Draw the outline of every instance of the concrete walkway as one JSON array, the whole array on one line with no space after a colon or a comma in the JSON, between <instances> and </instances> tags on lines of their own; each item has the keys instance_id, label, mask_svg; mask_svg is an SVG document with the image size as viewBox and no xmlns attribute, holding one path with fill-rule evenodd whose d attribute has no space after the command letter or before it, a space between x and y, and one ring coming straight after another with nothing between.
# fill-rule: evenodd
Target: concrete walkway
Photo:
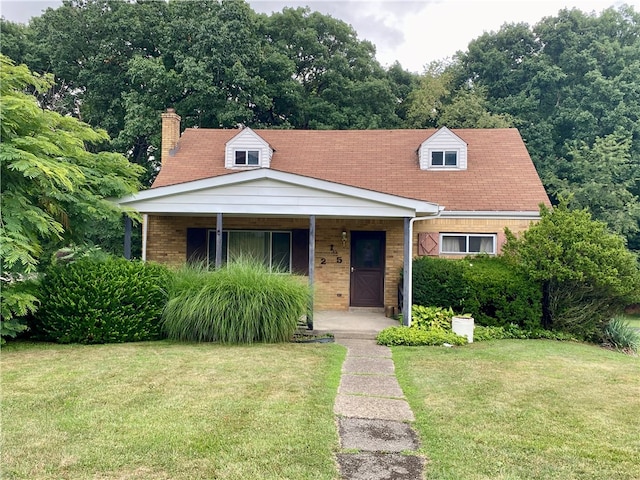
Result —
<instances>
[{"instance_id":1,"label":"concrete walkway","mask_svg":"<svg viewBox=\"0 0 640 480\"><path fill-rule=\"evenodd\" d=\"M342 368L342 374L334 409L336 416L342 453L336 454L342 480L418 480L423 478L425 459L422 457L406 453L419 449L419 438L409 423L414 421L414 416L397 381L390 349L376 344L375 339L353 338L349 335L340 335L336 332L336 342L347 347L347 355Z\"/></svg>"}]
</instances>

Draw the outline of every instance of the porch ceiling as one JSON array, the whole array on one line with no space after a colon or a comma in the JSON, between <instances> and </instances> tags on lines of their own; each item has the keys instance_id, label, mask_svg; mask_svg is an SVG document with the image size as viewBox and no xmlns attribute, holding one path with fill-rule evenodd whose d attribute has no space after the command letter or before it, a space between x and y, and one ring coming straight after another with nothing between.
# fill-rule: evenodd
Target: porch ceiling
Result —
<instances>
[{"instance_id":1,"label":"porch ceiling","mask_svg":"<svg viewBox=\"0 0 640 480\"><path fill-rule=\"evenodd\" d=\"M439 208L437 204L373 191L312 178L268 169L255 169L201 180L147 190L116 200L117 204L134 209L144 214L189 215L210 215L219 213L237 215L289 216L368 217L393 218L437 215Z\"/></svg>"}]
</instances>

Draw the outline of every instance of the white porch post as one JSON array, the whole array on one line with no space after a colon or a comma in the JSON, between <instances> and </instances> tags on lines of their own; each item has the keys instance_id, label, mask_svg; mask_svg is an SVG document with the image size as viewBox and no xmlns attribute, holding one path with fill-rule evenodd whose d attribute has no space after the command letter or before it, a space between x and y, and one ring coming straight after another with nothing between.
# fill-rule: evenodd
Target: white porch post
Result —
<instances>
[{"instance_id":1,"label":"white porch post","mask_svg":"<svg viewBox=\"0 0 640 480\"><path fill-rule=\"evenodd\" d=\"M308 267L310 294L307 316L307 328L313 331L314 294L314 283L315 261L315 241L316 219L315 215L311 215L309 218L309 262Z\"/></svg>"},{"instance_id":2,"label":"white porch post","mask_svg":"<svg viewBox=\"0 0 640 480\"><path fill-rule=\"evenodd\" d=\"M222 252L223 230L223 213L217 213L216 234L216 239L215 262L215 268L218 269L222 266Z\"/></svg>"},{"instance_id":3,"label":"white porch post","mask_svg":"<svg viewBox=\"0 0 640 480\"><path fill-rule=\"evenodd\" d=\"M404 234L403 277L403 303L401 307L402 308L403 320L402 322L404 326L410 326L411 305L409 304L411 299L411 280L410 275L412 275L411 263L412 257L411 219L405 216L404 221Z\"/></svg>"},{"instance_id":4,"label":"white porch post","mask_svg":"<svg viewBox=\"0 0 640 480\"><path fill-rule=\"evenodd\" d=\"M142 261L146 261L147 251L148 226L148 216L147 214L143 214L142 233Z\"/></svg>"}]
</instances>

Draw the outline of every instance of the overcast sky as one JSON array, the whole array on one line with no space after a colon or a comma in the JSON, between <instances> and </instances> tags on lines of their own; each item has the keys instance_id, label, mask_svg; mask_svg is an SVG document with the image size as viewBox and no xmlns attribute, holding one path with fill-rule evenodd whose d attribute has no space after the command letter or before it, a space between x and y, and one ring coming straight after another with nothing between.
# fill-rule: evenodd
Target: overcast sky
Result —
<instances>
[{"instance_id":1,"label":"overcast sky","mask_svg":"<svg viewBox=\"0 0 640 480\"><path fill-rule=\"evenodd\" d=\"M485 32L498 30L504 23L523 22L533 25L546 16L555 16L560 9L576 7L586 12L600 12L607 8L625 3L634 7L640 13L640 0L440 0L313 0L305 1L249 0L255 11L267 13L280 10L285 6L306 6L344 21L352 25L360 38L369 40L377 47L377 59L385 66L389 66L397 59L405 69L421 73L429 62L450 57L460 50L466 50L468 43ZM27 0L0 0L0 14L7 20L26 23L31 17L39 15L45 8L61 6L61 1Z\"/></svg>"}]
</instances>

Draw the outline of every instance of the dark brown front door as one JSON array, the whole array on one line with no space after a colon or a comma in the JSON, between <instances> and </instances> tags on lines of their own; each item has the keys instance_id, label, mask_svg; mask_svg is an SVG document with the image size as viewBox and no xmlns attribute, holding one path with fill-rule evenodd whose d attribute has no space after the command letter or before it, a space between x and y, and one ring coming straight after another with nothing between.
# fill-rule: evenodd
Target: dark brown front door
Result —
<instances>
[{"instance_id":1,"label":"dark brown front door","mask_svg":"<svg viewBox=\"0 0 640 480\"><path fill-rule=\"evenodd\" d=\"M351 231L351 264L350 287L350 305L357 307L384 307L384 281L385 259L385 232L375 231L371 232L363 231Z\"/></svg>"}]
</instances>

